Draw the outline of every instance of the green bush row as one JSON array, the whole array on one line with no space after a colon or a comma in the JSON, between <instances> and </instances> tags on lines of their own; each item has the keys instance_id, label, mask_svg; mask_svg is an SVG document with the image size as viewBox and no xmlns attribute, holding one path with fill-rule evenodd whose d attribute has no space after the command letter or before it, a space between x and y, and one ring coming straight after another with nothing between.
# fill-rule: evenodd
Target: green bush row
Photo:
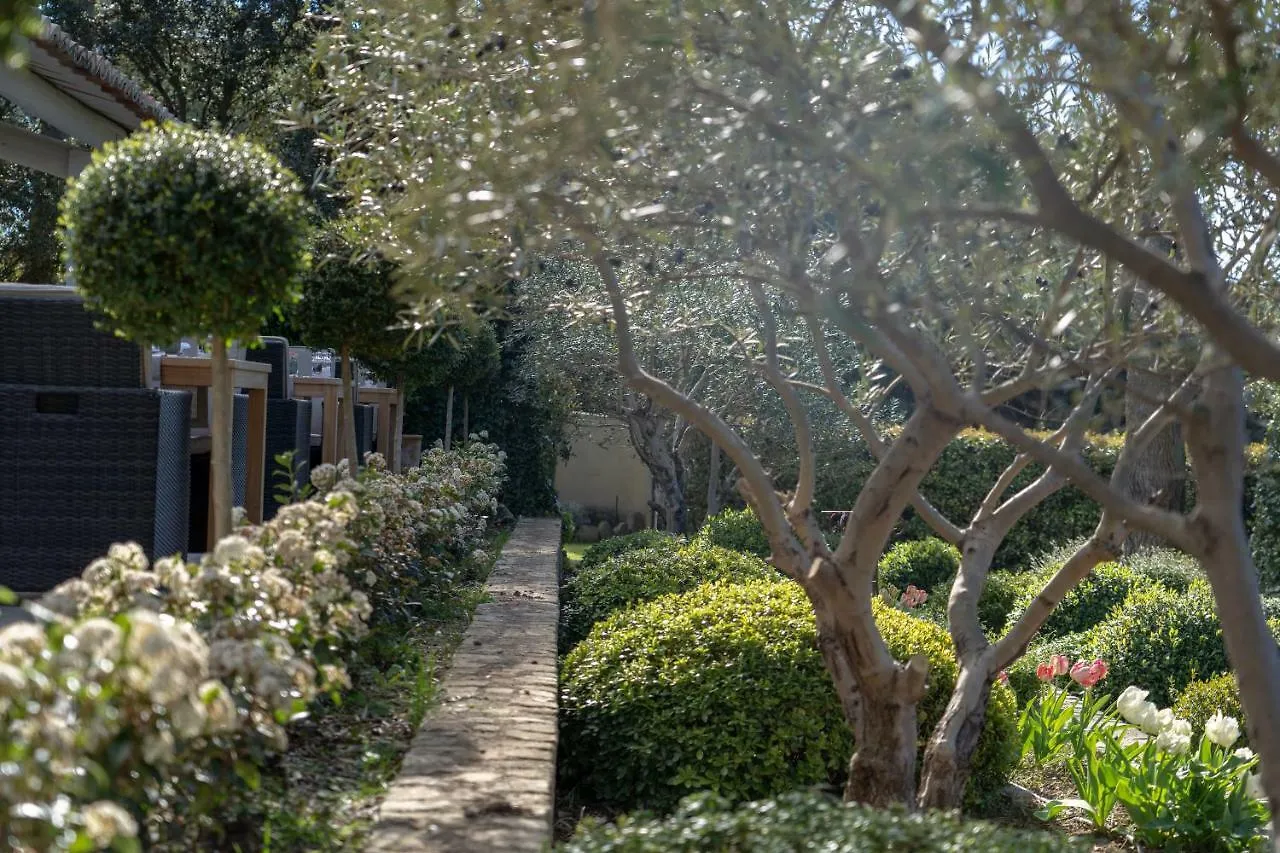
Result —
<instances>
[{"instance_id":1,"label":"green bush row","mask_svg":"<svg viewBox=\"0 0 1280 853\"><path fill-rule=\"evenodd\" d=\"M786 581L756 580L747 582L706 584L684 594L665 596L620 612L602 621L563 659L561 675L562 743L561 785L587 803L613 810L644 808L670 810L683 795L709 789L736 801L779 794L798 786L840 782L852 750L852 737L819 651L812 609L799 586ZM943 711L957 675L953 649L947 633L937 625L876 603L877 621L890 651L900 659L923 653L932 665L928 691L919 708L921 748ZM1012 692L1000 686L993 694L974 762L971 796L979 800L1002 786L1016 759L1016 706Z\"/></svg>"},{"instance_id":2,"label":"green bush row","mask_svg":"<svg viewBox=\"0 0 1280 853\"><path fill-rule=\"evenodd\" d=\"M1196 580L1184 591L1172 590L1156 582L1134 590L1105 620L1085 631L1046 638L1035 644L1029 654L1010 670L1011 685L1024 702L1039 687L1034 676L1034 666L1058 652L1074 659L1102 658L1110 667L1106 688L1116 692L1133 683L1150 691L1150 700L1165 707L1194 682L1214 678L1230 670L1212 593L1206 581ZM1280 638L1280 619L1269 613L1273 634Z\"/></svg>"},{"instance_id":3,"label":"green bush row","mask_svg":"<svg viewBox=\"0 0 1280 853\"><path fill-rule=\"evenodd\" d=\"M921 490L942 513L957 524L968 522L985 495L1015 454L1011 447L993 434L977 430L966 430L946 448L921 485ZM1060 544L1090 534L1100 517L1097 506L1082 493L1068 485L1032 510L1010 533L996 554L995 567L1016 570L1030 568L1036 557ZM815 506L820 510L846 510L852 507L860 489L874 467L874 459L860 442L854 439L824 453L819 466ZM1083 448L1086 461L1100 474L1109 477L1123 442L1122 434L1091 435ZM1247 526L1252 529L1256 472L1263 469L1264 447L1256 444L1249 446L1244 509ZM919 539L930 535L931 530L908 509L896 535L902 539ZM705 472L699 472L700 456L693 454L688 485L692 502L705 491ZM1280 531L1280 473L1274 476L1276 499L1260 505L1267 509L1267 524ZM1013 483L1010 494L1031 482L1043 470L1032 464ZM1275 548L1276 580L1280 584L1280 547ZM1188 483L1187 507L1194 504L1194 483ZM777 474L783 488L791 486L785 470ZM1280 542L1280 532L1273 541Z\"/></svg>"},{"instance_id":4,"label":"green bush row","mask_svg":"<svg viewBox=\"0 0 1280 853\"><path fill-rule=\"evenodd\" d=\"M566 853L794 853L798 851L821 851L825 853L1064 853L1085 853L1091 845L1058 833L1020 831L944 813L911 813L844 804L819 792L792 792L773 799L734 806L722 798L705 794L690 797L668 818L640 815L614 825L584 822L575 837L561 848Z\"/></svg>"}]
</instances>

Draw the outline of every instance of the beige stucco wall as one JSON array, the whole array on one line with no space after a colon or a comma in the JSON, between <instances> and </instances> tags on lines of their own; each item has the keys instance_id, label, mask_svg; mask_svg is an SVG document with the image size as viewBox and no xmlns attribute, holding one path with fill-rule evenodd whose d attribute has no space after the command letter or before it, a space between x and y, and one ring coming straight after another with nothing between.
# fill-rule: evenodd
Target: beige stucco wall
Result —
<instances>
[{"instance_id":1,"label":"beige stucco wall","mask_svg":"<svg viewBox=\"0 0 1280 853\"><path fill-rule=\"evenodd\" d=\"M574 503L590 509L613 510L616 504L620 519L629 519L632 513L638 512L648 516L651 485L649 473L631 446L626 425L619 420L602 416L581 414L576 416L571 435L572 451L569 460L561 460L557 470L555 485L561 501Z\"/></svg>"}]
</instances>

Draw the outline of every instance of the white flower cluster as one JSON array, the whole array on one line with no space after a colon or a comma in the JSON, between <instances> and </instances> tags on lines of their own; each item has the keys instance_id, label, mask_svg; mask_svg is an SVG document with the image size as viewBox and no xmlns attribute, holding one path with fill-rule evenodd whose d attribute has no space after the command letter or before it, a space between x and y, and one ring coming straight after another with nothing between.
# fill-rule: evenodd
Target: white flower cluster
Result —
<instances>
[{"instance_id":1,"label":"white flower cluster","mask_svg":"<svg viewBox=\"0 0 1280 853\"><path fill-rule=\"evenodd\" d=\"M376 454L356 480L345 466L320 466L311 475L319 493L312 500L282 507L275 518L260 526L242 526L196 564L165 558L151 564L136 543L114 545L79 576L62 584L37 602L44 623L17 623L0 631L0 726L7 744L6 767L0 774L0 827L8 839L30 850L101 849L141 833L137 815L155 827L157 802L173 807L175 793L221 782L211 768L262 759L288 747L287 727L320 693L351 687L346 670L332 662L352 653L374 610L365 588L395 593L382 579L398 565L440 559L439 548L460 564L473 560L487 509L501 484L503 465L492 445L469 446L460 452L432 454L433 466L394 477Z\"/></svg>"}]
</instances>

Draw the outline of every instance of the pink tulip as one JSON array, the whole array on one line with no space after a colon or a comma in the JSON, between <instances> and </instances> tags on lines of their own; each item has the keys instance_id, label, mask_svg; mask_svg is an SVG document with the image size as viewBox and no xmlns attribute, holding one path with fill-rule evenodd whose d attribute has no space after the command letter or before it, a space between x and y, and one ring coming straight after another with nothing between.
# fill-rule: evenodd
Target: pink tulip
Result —
<instances>
[{"instance_id":1,"label":"pink tulip","mask_svg":"<svg viewBox=\"0 0 1280 853\"><path fill-rule=\"evenodd\" d=\"M1053 675L1056 677L1068 674L1070 667L1069 660L1065 655L1057 654L1052 656L1050 663L1053 669Z\"/></svg>"},{"instance_id":2,"label":"pink tulip","mask_svg":"<svg viewBox=\"0 0 1280 853\"><path fill-rule=\"evenodd\" d=\"M1054 678L1054 668L1052 664L1042 663L1037 666L1036 671L1037 678L1043 681L1048 682Z\"/></svg>"},{"instance_id":3,"label":"pink tulip","mask_svg":"<svg viewBox=\"0 0 1280 853\"><path fill-rule=\"evenodd\" d=\"M1070 668L1070 677L1086 689L1093 687L1107 675L1108 669L1106 663L1098 659L1091 662L1080 660Z\"/></svg>"},{"instance_id":4,"label":"pink tulip","mask_svg":"<svg viewBox=\"0 0 1280 853\"><path fill-rule=\"evenodd\" d=\"M927 592L912 585L908 585L906 589L902 594L900 600L905 607L912 609L922 604L927 600L928 596Z\"/></svg>"}]
</instances>

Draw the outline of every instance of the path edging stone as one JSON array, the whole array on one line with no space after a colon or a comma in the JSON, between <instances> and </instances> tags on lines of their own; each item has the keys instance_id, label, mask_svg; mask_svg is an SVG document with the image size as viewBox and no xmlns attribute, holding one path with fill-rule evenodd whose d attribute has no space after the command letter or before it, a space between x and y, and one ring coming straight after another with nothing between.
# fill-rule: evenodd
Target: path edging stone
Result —
<instances>
[{"instance_id":1,"label":"path edging stone","mask_svg":"<svg viewBox=\"0 0 1280 853\"><path fill-rule=\"evenodd\" d=\"M441 686L442 703L429 712L382 804L366 850L372 853L461 853L542 851L552 838L557 740L557 625L559 614L557 575L561 532L560 519L520 519L490 576L488 587L492 600L479 605Z\"/></svg>"}]
</instances>

